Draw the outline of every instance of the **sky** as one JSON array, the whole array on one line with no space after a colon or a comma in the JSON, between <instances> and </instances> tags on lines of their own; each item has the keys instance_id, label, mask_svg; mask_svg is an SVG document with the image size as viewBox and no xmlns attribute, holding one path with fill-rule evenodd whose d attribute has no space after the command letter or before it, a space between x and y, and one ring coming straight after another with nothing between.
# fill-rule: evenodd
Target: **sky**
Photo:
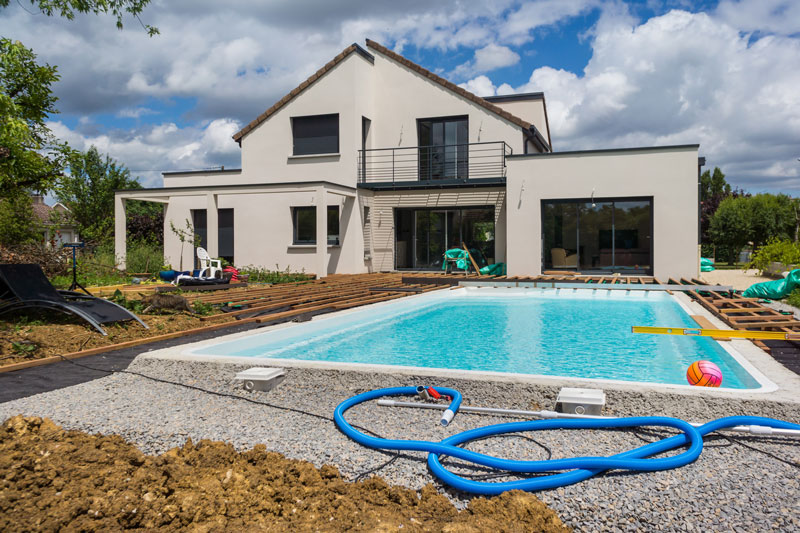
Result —
<instances>
[{"instance_id":1,"label":"sky","mask_svg":"<svg viewBox=\"0 0 800 533\"><path fill-rule=\"evenodd\" d=\"M161 187L161 171L240 167L240 149L231 136L353 42L371 38L480 96L544 91L555 151L698 143L709 169L719 165L730 183L751 192L800 193L800 0L730 0L694 2L679 0L606 1L602 0L368 0L277 0L256 2L247 0L153 0L138 20L126 17L121 31L110 16L79 15L73 20L44 16L27 0L19 0L0 10L0 35L20 41L37 53L39 61L57 66L61 79L53 87L60 113L49 118L51 131L75 148L85 150L93 145L128 167L146 187ZM161 34L150 38L141 24L157 26Z\"/></svg>"}]
</instances>

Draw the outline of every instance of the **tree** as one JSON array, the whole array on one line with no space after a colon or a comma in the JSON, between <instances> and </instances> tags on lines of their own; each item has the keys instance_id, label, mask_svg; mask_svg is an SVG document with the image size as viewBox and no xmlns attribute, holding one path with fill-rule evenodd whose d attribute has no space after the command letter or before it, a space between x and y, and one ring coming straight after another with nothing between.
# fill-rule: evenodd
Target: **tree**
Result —
<instances>
[{"instance_id":1,"label":"tree","mask_svg":"<svg viewBox=\"0 0 800 533\"><path fill-rule=\"evenodd\" d=\"M711 219L725 198L731 197L748 196L742 189L736 188L732 188L727 182L725 178L725 174L716 166L713 171L707 170L701 174L700 179L701 222L701 243L709 243L711 240L709 233Z\"/></svg>"},{"instance_id":2,"label":"tree","mask_svg":"<svg viewBox=\"0 0 800 533\"><path fill-rule=\"evenodd\" d=\"M43 192L50 188L62 170L69 150L65 144L58 143L46 124L48 115L57 113L55 106L57 99L52 93L50 85L59 79L56 68L47 64L37 65L35 54L20 43L0 37L0 199L21 195L28 195L30 191Z\"/></svg>"},{"instance_id":3,"label":"tree","mask_svg":"<svg viewBox=\"0 0 800 533\"><path fill-rule=\"evenodd\" d=\"M129 243L142 242L155 245L163 245L164 229L164 208L163 204L141 201L129 200L126 202L127 224L127 239Z\"/></svg>"},{"instance_id":4,"label":"tree","mask_svg":"<svg viewBox=\"0 0 800 533\"><path fill-rule=\"evenodd\" d=\"M0 200L0 245L7 247L42 241L42 225L33 212L31 195L25 194L17 194Z\"/></svg>"},{"instance_id":5,"label":"tree","mask_svg":"<svg viewBox=\"0 0 800 533\"><path fill-rule=\"evenodd\" d=\"M794 237L796 217L792 198L784 194L777 195L762 193L749 198L746 203L748 214L750 218L750 237L749 241L753 243L754 248L757 249L771 239L790 240Z\"/></svg>"},{"instance_id":6,"label":"tree","mask_svg":"<svg viewBox=\"0 0 800 533\"><path fill-rule=\"evenodd\" d=\"M746 205L747 197L734 197L730 196L721 201L718 208L711 218L709 226L709 236L711 240L717 247L719 257L730 263L736 262L740 251L746 246L750 239L751 227Z\"/></svg>"},{"instance_id":7,"label":"tree","mask_svg":"<svg viewBox=\"0 0 800 533\"><path fill-rule=\"evenodd\" d=\"M114 191L118 189L137 189L142 187L135 178L131 178L129 170L123 165L119 164L108 156L104 159L95 147L91 147L86 153L76 152L69 158L69 172L62 176L55 185L55 194L58 200L70 209L73 219L77 225L80 234L85 241L95 244L108 242L113 238L114 222Z\"/></svg>"},{"instance_id":8,"label":"tree","mask_svg":"<svg viewBox=\"0 0 800 533\"><path fill-rule=\"evenodd\" d=\"M771 239L790 240L794 234L796 227L796 218L794 202L789 196L782 194L776 195L763 193L753 196L730 196L722 201L710 221L709 234L713 243L719 247L721 257L729 262L735 262L740 251L750 242L756 250Z\"/></svg>"},{"instance_id":9,"label":"tree","mask_svg":"<svg viewBox=\"0 0 800 533\"><path fill-rule=\"evenodd\" d=\"M45 16L60 16L72 21L77 13L91 13L97 15L110 13L116 17L116 25L119 30L123 28L122 18L126 13L136 18L151 37L159 32L157 28L143 24L139 16L150 0L30 0L31 5L36 6ZM9 6L11 0L0 0L0 8L5 8Z\"/></svg>"}]
</instances>

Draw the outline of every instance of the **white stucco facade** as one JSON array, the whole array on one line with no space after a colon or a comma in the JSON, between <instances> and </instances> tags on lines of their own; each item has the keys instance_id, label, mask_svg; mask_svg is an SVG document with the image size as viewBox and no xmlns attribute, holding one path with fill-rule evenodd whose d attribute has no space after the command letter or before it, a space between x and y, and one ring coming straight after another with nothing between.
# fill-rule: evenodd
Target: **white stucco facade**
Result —
<instances>
[{"instance_id":1,"label":"white stucco facade","mask_svg":"<svg viewBox=\"0 0 800 533\"><path fill-rule=\"evenodd\" d=\"M185 227L194 210L206 210L207 249L213 258L219 255L219 210L233 210L232 256L236 265L310 272L321 275L397 269L397 211L432 210L448 220L479 208L492 225L490 250L484 254L494 262L506 262L511 275L539 274L542 270L541 200L549 198L586 198L591 193L611 197L645 196L653 198L654 234L653 268L655 275L690 276L697 274L697 147L623 151L606 154L549 154L551 143L545 100L541 93L483 99L474 96L369 40L366 49L353 45L234 136L241 147L241 169L164 174L164 188L116 192L116 244L118 258L124 267L125 245L125 200L136 199L166 203L164 237L165 262L187 271L193 263L194 250L179 239L170 226ZM338 150L295 156L293 118L338 115ZM466 137L453 149L451 143L436 145L437 155L420 145L420 122L462 121ZM315 208L317 242L296 243L295 208ZM423 173L425 160L439 165L451 148L461 159L451 161L457 179L432 179ZM337 205L339 216L338 243L328 245L327 208Z\"/></svg>"}]
</instances>

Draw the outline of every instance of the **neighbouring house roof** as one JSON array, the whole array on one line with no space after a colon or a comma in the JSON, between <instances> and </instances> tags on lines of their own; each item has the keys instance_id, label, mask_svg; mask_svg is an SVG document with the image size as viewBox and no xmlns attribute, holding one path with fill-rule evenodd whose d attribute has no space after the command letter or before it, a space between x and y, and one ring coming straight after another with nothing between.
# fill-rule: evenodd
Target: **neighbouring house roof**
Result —
<instances>
[{"instance_id":1,"label":"neighbouring house roof","mask_svg":"<svg viewBox=\"0 0 800 533\"><path fill-rule=\"evenodd\" d=\"M52 225L54 224L51 218L52 212L58 212L65 216L59 225L63 227L68 228L72 226L69 209L60 202L52 207L44 203L43 197L38 195L32 195L32 210L34 215L39 221L45 225Z\"/></svg>"},{"instance_id":2,"label":"neighbouring house roof","mask_svg":"<svg viewBox=\"0 0 800 533\"><path fill-rule=\"evenodd\" d=\"M366 43L367 47L400 64L439 85L520 127L545 150L550 151L549 145L533 124L514 115L494 104L466 90L414 63L374 41L367 39ZM374 57L357 44L354 43L345 49L319 70L234 135L233 139L238 142L248 133L271 116L355 51L374 63Z\"/></svg>"}]
</instances>

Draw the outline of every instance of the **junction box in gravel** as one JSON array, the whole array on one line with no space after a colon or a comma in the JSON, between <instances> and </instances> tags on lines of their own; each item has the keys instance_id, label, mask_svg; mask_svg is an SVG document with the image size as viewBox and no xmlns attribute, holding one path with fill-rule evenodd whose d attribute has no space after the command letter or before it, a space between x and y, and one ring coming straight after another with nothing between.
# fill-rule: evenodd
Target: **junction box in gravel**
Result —
<instances>
[{"instance_id":1,"label":"junction box in gravel","mask_svg":"<svg viewBox=\"0 0 800 533\"><path fill-rule=\"evenodd\" d=\"M274 388L285 379L286 375L284 368L274 368L254 367L238 373L233 379L243 381L244 388L249 391L259 391L268 392Z\"/></svg>"},{"instance_id":2,"label":"junction box in gravel","mask_svg":"<svg viewBox=\"0 0 800 533\"><path fill-rule=\"evenodd\" d=\"M593 415L598 416L602 414L602 409L605 404L606 398L604 391L600 389L572 388L562 387L558 395L556 401L556 411L563 413Z\"/></svg>"}]
</instances>

